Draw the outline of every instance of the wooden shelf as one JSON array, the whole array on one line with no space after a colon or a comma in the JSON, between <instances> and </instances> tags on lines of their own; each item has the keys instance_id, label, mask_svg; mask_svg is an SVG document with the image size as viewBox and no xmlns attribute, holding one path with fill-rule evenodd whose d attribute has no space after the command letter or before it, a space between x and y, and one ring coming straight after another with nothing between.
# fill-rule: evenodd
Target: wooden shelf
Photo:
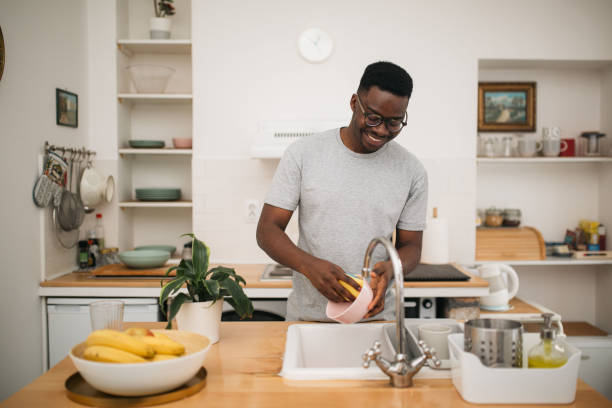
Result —
<instances>
[{"instance_id":1,"label":"wooden shelf","mask_svg":"<svg viewBox=\"0 0 612 408\"><path fill-rule=\"evenodd\" d=\"M169 201L146 201L131 200L127 201L123 201L118 204L120 208L188 208L193 207L192 201L185 200Z\"/></svg>"},{"instance_id":2,"label":"wooden shelf","mask_svg":"<svg viewBox=\"0 0 612 408\"><path fill-rule=\"evenodd\" d=\"M543 260L503 260L481 261L475 261L474 264L477 265L497 263L502 263L517 266L561 266L584 265L612 265L612 259L601 259L597 260L589 259L579 259L555 257L549 257Z\"/></svg>"},{"instance_id":3,"label":"wooden shelf","mask_svg":"<svg viewBox=\"0 0 612 408\"><path fill-rule=\"evenodd\" d=\"M589 163L612 162L612 157L605 157L602 156L598 157L534 157L530 158L514 157L504 158L506 157L493 158L477 157L477 163L549 163Z\"/></svg>"},{"instance_id":4,"label":"wooden shelf","mask_svg":"<svg viewBox=\"0 0 612 408\"><path fill-rule=\"evenodd\" d=\"M122 155L192 155L192 149L163 148L123 148L119 150L119 154Z\"/></svg>"},{"instance_id":5,"label":"wooden shelf","mask_svg":"<svg viewBox=\"0 0 612 408\"><path fill-rule=\"evenodd\" d=\"M192 103L192 94L149 94L127 93L119 93L117 96L120 103L124 101L133 102L161 103Z\"/></svg>"},{"instance_id":6,"label":"wooden shelf","mask_svg":"<svg viewBox=\"0 0 612 408\"><path fill-rule=\"evenodd\" d=\"M191 54L191 40L187 39L174 39L164 40L142 39L121 39L117 41L117 46L120 51L129 57L135 54L183 54L187 55Z\"/></svg>"}]
</instances>

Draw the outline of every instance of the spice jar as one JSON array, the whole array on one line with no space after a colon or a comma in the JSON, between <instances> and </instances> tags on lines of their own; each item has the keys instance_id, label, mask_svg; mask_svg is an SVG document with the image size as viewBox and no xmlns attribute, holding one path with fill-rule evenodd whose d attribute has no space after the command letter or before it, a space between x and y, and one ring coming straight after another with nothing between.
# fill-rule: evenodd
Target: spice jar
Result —
<instances>
[{"instance_id":1,"label":"spice jar","mask_svg":"<svg viewBox=\"0 0 612 408\"><path fill-rule=\"evenodd\" d=\"M503 213L503 226L510 227L517 227L520 225L521 221L521 210L519 209L505 209Z\"/></svg>"},{"instance_id":2,"label":"spice jar","mask_svg":"<svg viewBox=\"0 0 612 408\"><path fill-rule=\"evenodd\" d=\"M485 213L485 225L489 227L497 227L501 226L503 222L503 218L502 211L493 207L488 209L487 209Z\"/></svg>"}]
</instances>

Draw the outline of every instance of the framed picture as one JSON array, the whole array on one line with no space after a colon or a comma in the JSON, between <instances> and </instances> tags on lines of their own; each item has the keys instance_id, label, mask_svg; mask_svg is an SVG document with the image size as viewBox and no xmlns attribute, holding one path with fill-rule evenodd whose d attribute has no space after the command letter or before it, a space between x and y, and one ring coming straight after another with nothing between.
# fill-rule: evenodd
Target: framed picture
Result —
<instances>
[{"instance_id":1,"label":"framed picture","mask_svg":"<svg viewBox=\"0 0 612 408\"><path fill-rule=\"evenodd\" d=\"M61 126L78 127L78 96L77 94L56 88L56 124Z\"/></svg>"},{"instance_id":2,"label":"framed picture","mask_svg":"<svg viewBox=\"0 0 612 408\"><path fill-rule=\"evenodd\" d=\"M512 83L492 82L479 82L478 101L478 131L498 132L513 131L534 132L536 124L535 110L536 96L536 82L516 82Z\"/></svg>"}]
</instances>

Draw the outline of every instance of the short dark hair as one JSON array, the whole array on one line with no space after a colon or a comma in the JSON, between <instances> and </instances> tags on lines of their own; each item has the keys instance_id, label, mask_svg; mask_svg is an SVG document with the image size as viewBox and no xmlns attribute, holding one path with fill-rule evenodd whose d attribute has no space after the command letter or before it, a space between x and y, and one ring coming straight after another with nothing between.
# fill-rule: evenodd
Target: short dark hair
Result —
<instances>
[{"instance_id":1,"label":"short dark hair","mask_svg":"<svg viewBox=\"0 0 612 408\"><path fill-rule=\"evenodd\" d=\"M386 61L380 61L368 65L365 70L360 81L358 91L368 91L372 86L376 86L382 90L386 91L398 96L406 96L410 98L413 88L413 82L411 77L404 69L397 65Z\"/></svg>"}]
</instances>

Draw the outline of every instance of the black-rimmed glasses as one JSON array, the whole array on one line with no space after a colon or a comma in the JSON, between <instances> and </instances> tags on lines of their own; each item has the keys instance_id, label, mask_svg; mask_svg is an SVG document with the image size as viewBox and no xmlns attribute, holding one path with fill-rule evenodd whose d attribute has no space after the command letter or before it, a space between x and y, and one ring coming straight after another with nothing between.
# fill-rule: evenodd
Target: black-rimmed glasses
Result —
<instances>
[{"instance_id":1,"label":"black-rimmed glasses","mask_svg":"<svg viewBox=\"0 0 612 408\"><path fill-rule=\"evenodd\" d=\"M407 112L405 112L404 119L392 118L386 118L378 114L370 112L366 112L361 102L358 94L356 94L357 98L358 104L364 116L366 125L369 127L375 127L379 125L384 122L387 129L391 132L396 133L400 131L407 123Z\"/></svg>"}]
</instances>

